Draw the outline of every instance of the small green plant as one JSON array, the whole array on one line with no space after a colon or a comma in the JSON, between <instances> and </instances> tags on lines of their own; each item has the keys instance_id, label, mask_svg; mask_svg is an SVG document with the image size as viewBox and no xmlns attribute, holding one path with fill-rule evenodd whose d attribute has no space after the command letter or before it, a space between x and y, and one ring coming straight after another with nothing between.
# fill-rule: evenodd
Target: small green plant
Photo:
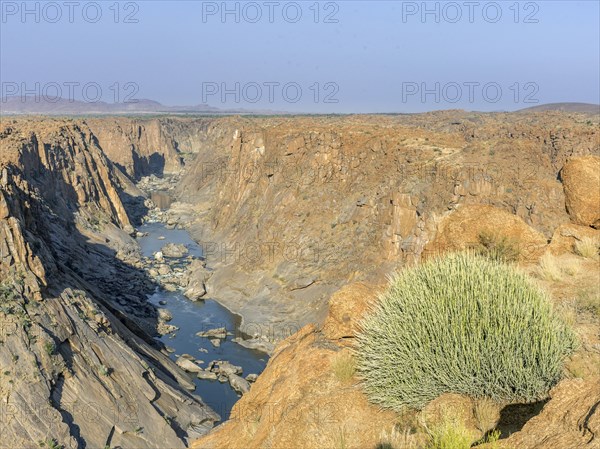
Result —
<instances>
[{"instance_id":1,"label":"small green plant","mask_svg":"<svg viewBox=\"0 0 600 449\"><path fill-rule=\"evenodd\" d=\"M401 412L410 407L420 409L428 402L446 392L464 394L473 397L488 397L496 401L517 401L532 402L546 397L548 390L561 378L564 359L576 348L576 338L572 329L556 314L546 293L518 268L471 253L457 253L431 260L417 267L405 270L392 278L389 286L363 321L357 339L357 370L372 401Z\"/></svg>"},{"instance_id":2,"label":"small green plant","mask_svg":"<svg viewBox=\"0 0 600 449\"><path fill-rule=\"evenodd\" d=\"M54 341L48 341L44 343L44 349L46 353L50 356L51 356L55 353L56 347Z\"/></svg>"},{"instance_id":3,"label":"small green plant","mask_svg":"<svg viewBox=\"0 0 600 449\"><path fill-rule=\"evenodd\" d=\"M46 439L48 440L38 442L39 446L42 447L50 449L64 449L64 446L58 443L56 439Z\"/></svg>"},{"instance_id":4,"label":"small green plant","mask_svg":"<svg viewBox=\"0 0 600 449\"><path fill-rule=\"evenodd\" d=\"M478 253L493 260L505 262L516 262L519 260L520 254L518 243L506 236L501 236L489 231L483 231L478 236L478 242L479 244Z\"/></svg>"},{"instance_id":5,"label":"small green plant","mask_svg":"<svg viewBox=\"0 0 600 449\"><path fill-rule=\"evenodd\" d=\"M470 449L472 442L471 436L464 426L449 420L445 420L444 422L428 430L430 440L426 446L426 449Z\"/></svg>"},{"instance_id":6,"label":"small green plant","mask_svg":"<svg viewBox=\"0 0 600 449\"><path fill-rule=\"evenodd\" d=\"M337 379L343 382L347 382L352 379L355 373L356 369L356 362L354 357L350 353L343 351L336 355L333 361L332 365L334 373Z\"/></svg>"},{"instance_id":7,"label":"small green plant","mask_svg":"<svg viewBox=\"0 0 600 449\"><path fill-rule=\"evenodd\" d=\"M576 241L574 247L576 253L584 258L588 258L593 259L598 257L600 250L600 240L588 237Z\"/></svg>"},{"instance_id":8,"label":"small green plant","mask_svg":"<svg viewBox=\"0 0 600 449\"><path fill-rule=\"evenodd\" d=\"M103 376L107 376L110 374L111 370L111 369L107 367L103 364L101 364L98 369L99 373Z\"/></svg>"}]
</instances>

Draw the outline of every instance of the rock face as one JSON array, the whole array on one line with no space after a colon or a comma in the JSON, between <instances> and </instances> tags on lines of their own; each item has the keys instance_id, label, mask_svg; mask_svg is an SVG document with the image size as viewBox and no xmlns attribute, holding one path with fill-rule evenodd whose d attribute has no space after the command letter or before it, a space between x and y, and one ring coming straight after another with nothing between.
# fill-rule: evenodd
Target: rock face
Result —
<instances>
[{"instance_id":1,"label":"rock face","mask_svg":"<svg viewBox=\"0 0 600 449\"><path fill-rule=\"evenodd\" d=\"M594 448L600 447L600 377L593 377L585 380L581 379L571 379L565 380L558 384L550 393L551 400L547 403L540 414L528 421L522 429L506 440L506 447L514 447L532 449Z\"/></svg>"},{"instance_id":2,"label":"rock face","mask_svg":"<svg viewBox=\"0 0 600 449\"><path fill-rule=\"evenodd\" d=\"M568 160L561 172L561 177L563 181L567 209L571 218L574 223L586 226L591 226L595 228L600 228L600 157L591 155L583 157L575 157Z\"/></svg>"},{"instance_id":3,"label":"rock face","mask_svg":"<svg viewBox=\"0 0 600 449\"><path fill-rule=\"evenodd\" d=\"M564 113L518 114L478 114L450 111L406 117L288 118L218 118L205 129L206 140L213 144L200 147L194 160L190 160L174 196L181 202L171 210L189 216L179 221L205 246L207 266L216 269L206 285L208 292L233 311L242 315L245 323L258 323L265 334L278 334L277 340L291 334L276 328L280 322L293 323L296 330L308 322L319 322L325 317L327 298L350 281L381 282L389 271L421 260L425 247L437 238L439 223L456 212L455 221L465 206L490 206L483 219L515 236L523 230L524 245L533 244L531 259L536 259L538 245L547 244L557 226L570 220L565 208L565 194L558 175L568 158L598 155L598 129ZM467 226L479 224L475 214Z\"/></svg>"},{"instance_id":4,"label":"rock face","mask_svg":"<svg viewBox=\"0 0 600 449\"><path fill-rule=\"evenodd\" d=\"M479 236L487 234L499 239L505 238L518 249L520 261L534 261L541 256L547 243L547 239L540 233L528 225L519 217L496 207L483 205L466 205L458 208L449 214L440 221L435 239L425 248L426 255L434 255L452 251L462 250L479 246Z\"/></svg>"},{"instance_id":5,"label":"rock face","mask_svg":"<svg viewBox=\"0 0 600 449\"><path fill-rule=\"evenodd\" d=\"M209 430L219 417L199 399L186 391L191 385L177 366L164 354L156 349L151 336L158 322L157 311L146 302L145 294L151 292L154 284L130 264L129 257L135 246L126 231L131 225L121 197L138 195L139 191L118 171L97 146L85 124L62 120L3 120L0 129L0 324L2 344L0 348L0 395L2 414L2 439L15 447L37 447L39 441L54 440L63 447L105 447L184 448L187 441Z\"/></svg>"},{"instance_id":6,"label":"rock face","mask_svg":"<svg viewBox=\"0 0 600 449\"><path fill-rule=\"evenodd\" d=\"M367 311L371 303L379 290L377 286L360 283L356 283L347 285L334 294L329 301L329 308L328 315L323 326L323 334L328 338L333 340L345 338L353 338L358 330L358 326L360 319Z\"/></svg>"},{"instance_id":7,"label":"rock face","mask_svg":"<svg viewBox=\"0 0 600 449\"><path fill-rule=\"evenodd\" d=\"M107 117L100 119L87 119L87 124L103 150L109 158L133 179L138 179L142 176L170 174L178 172L184 164L182 153L191 153L197 151L202 147L204 134L202 130L206 128L210 120L205 119L183 120L175 117L144 120Z\"/></svg>"},{"instance_id":8,"label":"rock face","mask_svg":"<svg viewBox=\"0 0 600 449\"><path fill-rule=\"evenodd\" d=\"M590 198L595 179L589 169L598 158L598 127L586 125L589 116L561 113L519 114L484 114L450 111L410 116L223 118L112 118L77 120L9 119L0 124L0 266L2 277L0 320L18 319L0 347L0 362L11 374L0 376L0 402L16 409L18 418L2 428L2 436L20 446L49 437L74 448L85 439L89 447L180 447L212 426L218 417L186 389L194 388L188 377L151 339L157 328L173 331L143 297L157 285L135 266L136 245L130 237L138 223L129 211L153 207L130 181L149 175L140 185L160 188L174 201L164 219L169 226L187 228L203 248L206 261L175 275L162 254L151 264L166 289L182 289L194 300L208 293L243 318L242 330L253 338L240 344L268 347L281 339L266 370L235 407L233 418L198 443L197 447L343 447L348 441L359 447L377 447L397 424L398 416L370 405L353 380L342 382L334 372L339 356L347 351L360 316L367 308L373 285L383 284L387 273L422 260L431 248L459 249L470 245L482 230L500 231L531 248L532 259L551 237L558 253L588 233L570 228L597 226ZM567 403L577 412L577 422L593 430L596 408ZM221 373L217 364L196 375L225 383L240 372ZM555 428L575 426L571 415L558 415ZM544 440L539 422L535 441L523 440L526 449ZM81 405L94 404L94 420L81 411ZM135 397L136 420L129 420L130 398ZM37 404L48 404L48 409L37 413ZM328 302L331 295L352 282Z\"/></svg>"}]
</instances>

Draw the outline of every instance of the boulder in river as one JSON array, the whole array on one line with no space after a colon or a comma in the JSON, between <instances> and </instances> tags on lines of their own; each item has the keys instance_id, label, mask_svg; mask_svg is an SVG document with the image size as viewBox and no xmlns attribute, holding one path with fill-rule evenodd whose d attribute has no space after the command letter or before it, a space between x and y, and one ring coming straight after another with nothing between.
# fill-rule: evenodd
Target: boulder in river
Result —
<instances>
[{"instance_id":1,"label":"boulder in river","mask_svg":"<svg viewBox=\"0 0 600 449\"><path fill-rule=\"evenodd\" d=\"M222 328L209 329L211 330L197 332L196 335L200 337L213 338L218 338L222 339L226 338L227 334L227 331L225 327L220 327Z\"/></svg>"},{"instance_id":2,"label":"boulder in river","mask_svg":"<svg viewBox=\"0 0 600 449\"><path fill-rule=\"evenodd\" d=\"M229 376L233 374L242 374L243 370L242 367L234 365L226 361L221 361L223 362L218 362L213 366L212 370L217 372L222 375Z\"/></svg>"},{"instance_id":3,"label":"boulder in river","mask_svg":"<svg viewBox=\"0 0 600 449\"><path fill-rule=\"evenodd\" d=\"M180 329L178 327L170 324L166 324L165 322L161 321L159 321L157 327L157 331L160 335L164 335L175 332Z\"/></svg>"},{"instance_id":4,"label":"boulder in river","mask_svg":"<svg viewBox=\"0 0 600 449\"><path fill-rule=\"evenodd\" d=\"M158 268L158 274L164 276L169 274L172 272L171 268L167 265L165 264L161 264Z\"/></svg>"},{"instance_id":5,"label":"boulder in river","mask_svg":"<svg viewBox=\"0 0 600 449\"><path fill-rule=\"evenodd\" d=\"M179 357L176 362L176 364L184 370L184 371L192 373L198 373L203 370L195 363L187 358L181 357Z\"/></svg>"},{"instance_id":6,"label":"boulder in river","mask_svg":"<svg viewBox=\"0 0 600 449\"><path fill-rule=\"evenodd\" d=\"M208 339L214 347L220 347L220 340L215 338Z\"/></svg>"},{"instance_id":7,"label":"boulder in river","mask_svg":"<svg viewBox=\"0 0 600 449\"><path fill-rule=\"evenodd\" d=\"M164 260L163 252L159 251L155 253L154 254L154 258L155 260L160 262L160 261Z\"/></svg>"},{"instance_id":8,"label":"boulder in river","mask_svg":"<svg viewBox=\"0 0 600 449\"><path fill-rule=\"evenodd\" d=\"M250 390L250 383L246 380L239 376L235 374L231 374L228 378L231 386L234 390L242 395L246 393Z\"/></svg>"},{"instance_id":9,"label":"boulder in river","mask_svg":"<svg viewBox=\"0 0 600 449\"><path fill-rule=\"evenodd\" d=\"M188 254L188 250L186 246L182 244L169 243L161 249L162 253L165 257L174 258L180 258L185 256Z\"/></svg>"},{"instance_id":10,"label":"boulder in river","mask_svg":"<svg viewBox=\"0 0 600 449\"><path fill-rule=\"evenodd\" d=\"M200 370L197 374L197 378L203 380L217 380L217 374L213 372L205 370Z\"/></svg>"},{"instance_id":11,"label":"boulder in river","mask_svg":"<svg viewBox=\"0 0 600 449\"><path fill-rule=\"evenodd\" d=\"M166 322L171 321L173 317L171 312L168 310L163 308L159 308L158 311L158 316L159 320Z\"/></svg>"}]
</instances>

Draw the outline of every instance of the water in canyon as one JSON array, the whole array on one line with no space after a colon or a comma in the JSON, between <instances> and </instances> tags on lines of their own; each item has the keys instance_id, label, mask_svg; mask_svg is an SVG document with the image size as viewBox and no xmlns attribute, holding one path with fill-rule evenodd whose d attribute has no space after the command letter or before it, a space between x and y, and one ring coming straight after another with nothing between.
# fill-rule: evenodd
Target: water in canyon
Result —
<instances>
[{"instance_id":1,"label":"water in canyon","mask_svg":"<svg viewBox=\"0 0 600 449\"><path fill-rule=\"evenodd\" d=\"M174 361L184 353L204 362L199 366L205 370L208 363L214 360L226 361L243 368L243 377L249 374L260 374L265 367L268 357L265 353L243 347L232 341L233 338L242 336L240 332L241 319L214 300L208 299L197 302L190 301L180 292L174 292L158 289L148 300L159 307L168 309L173 317L169 323L179 327L174 336L170 333L159 338L165 345L175 350L170 356ZM151 257L167 243L182 244L187 247L191 256L198 258L203 257L201 248L184 229L167 229L163 223L146 223L138 229L147 235L138 239L143 256ZM225 420L229 417L231 409L239 397L228 382L222 383L216 380L199 380L194 374L189 374L196 386L196 393ZM208 339L197 336L195 333L224 326L231 334L216 348Z\"/></svg>"}]
</instances>

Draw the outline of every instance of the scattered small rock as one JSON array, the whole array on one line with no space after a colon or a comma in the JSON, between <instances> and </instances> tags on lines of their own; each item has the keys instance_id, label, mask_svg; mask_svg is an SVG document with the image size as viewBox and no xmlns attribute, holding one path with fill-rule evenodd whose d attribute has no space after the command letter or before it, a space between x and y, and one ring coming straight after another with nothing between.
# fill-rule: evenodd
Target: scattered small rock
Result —
<instances>
[{"instance_id":1,"label":"scattered small rock","mask_svg":"<svg viewBox=\"0 0 600 449\"><path fill-rule=\"evenodd\" d=\"M222 328L209 329L211 330L197 332L196 335L200 337L213 338L224 339L227 335L227 331L225 327L220 327Z\"/></svg>"},{"instance_id":2,"label":"scattered small rock","mask_svg":"<svg viewBox=\"0 0 600 449\"><path fill-rule=\"evenodd\" d=\"M159 320L166 322L167 322L171 321L173 317L171 312L168 310L163 308L159 308L158 311L158 316Z\"/></svg>"},{"instance_id":3,"label":"scattered small rock","mask_svg":"<svg viewBox=\"0 0 600 449\"><path fill-rule=\"evenodd\" d=\"M205 380L217 380L217 374L210 371L204 370L200 370L197 374L198 379Z\"/></svg>"}]
</instances>

